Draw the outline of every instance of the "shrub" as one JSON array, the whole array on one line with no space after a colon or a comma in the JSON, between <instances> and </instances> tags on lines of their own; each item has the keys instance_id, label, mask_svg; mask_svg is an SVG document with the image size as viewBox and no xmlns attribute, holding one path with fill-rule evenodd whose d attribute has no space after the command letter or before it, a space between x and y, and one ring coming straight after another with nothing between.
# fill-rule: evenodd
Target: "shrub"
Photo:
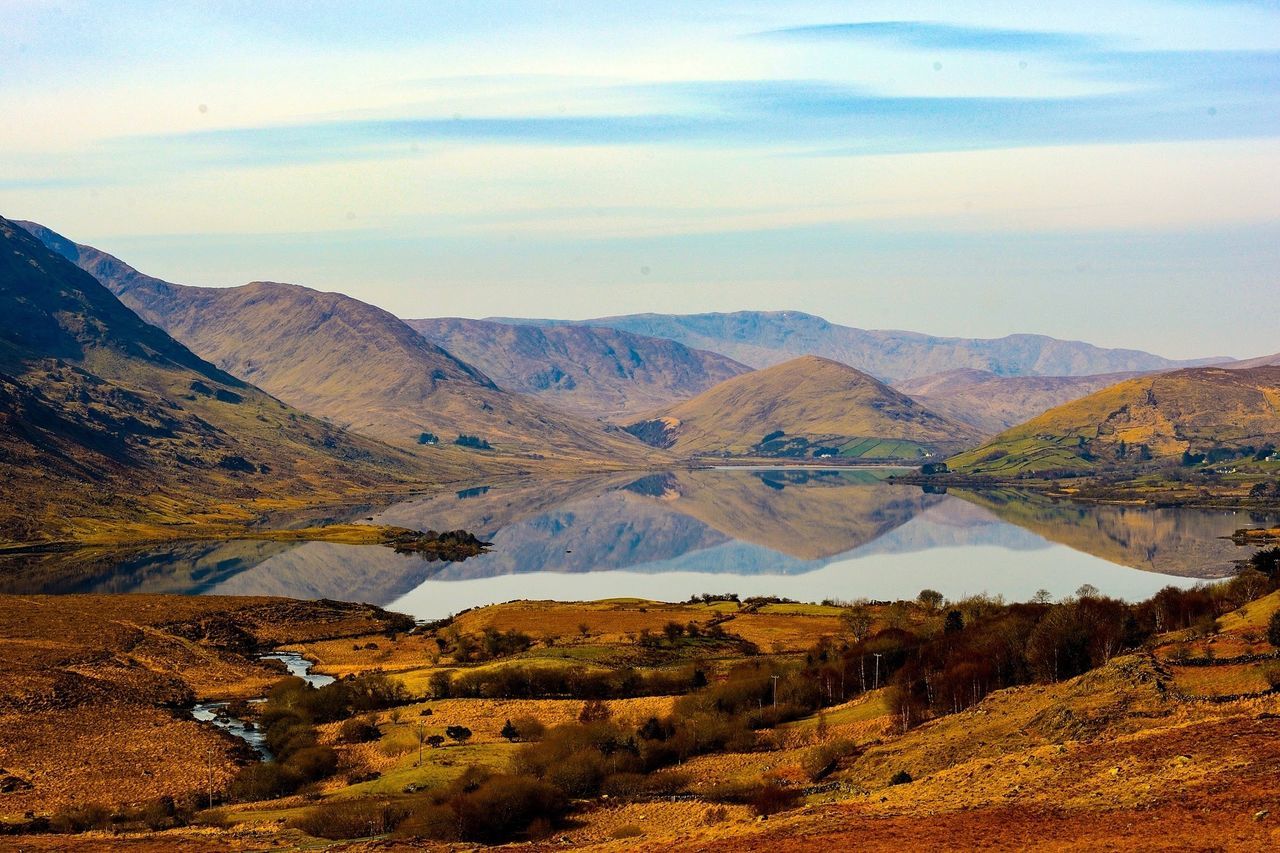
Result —
<instances>
[{"instance_id":1,"label":"shrub","mask_svg":"<svg viewBox=\"0 0 1280 853\"><path fill-rule=\"evenodd\" d=\"M393 830L409 816L409 810L401 805L385 802L365 800L336 800L308 809L289 824L314 837L337 840L369 837L384 834Z\"/></svg>"},{"instance_id":2,"label":"shrub","mask_svg":"<svg viewBox=\"0 0 1280 853\"><path fill-rule=\"evenodd\" d=\"M292 792L299 785L299 780L289 769L275 762L249 764L241 769L228 787L228 796L231 800L239 802L252 802L277 798Z\"/></svg>"},{"instance_id":3,"label":"shrub","mask_svg":"<svg viewBox=\"0 0 1280 853\"><path fill-rule=\"evenodd\" d=\"M510 841L521 837L532 839L544 835L563 820L569 805L564 794L551 785L528 776L512 775L489 775L473 768L447 788L435 794L398 827L397 834L408 837L421 837L444 841L469 841L494 844Z\"/></svg>"},{"instance_id":4,"label":"shrub","mask_svg":"<svg viewBox=\"0 0 1280 853\"><path fill-rule=\"evenodd\" d=\"M445 733L448 737L460 744L465 743L473 734L469 728L459 725L453 725L446 728Z\"/></svg>"},{"instance_id":5,"label":"shrub","mask_svg":"<svg viewBox=\"0 0 1280 853\"><path fill-rule=\"evenodd\" d=\"M341 723L338 734L338 741L345 743L364 743L380 740L381 733L377 725L371 720L367 718L352 718Z\"/></svg>"},{"instance_id":6,"label":"shrub","mask_svg":"<svg viewBox=\"0 0 1280 853\"><path fill-rule=\"evenodd\" d=\"M512 721L513 726L516 730L518 739L527 742L535 742L541 740L546 730L544 724L535 717L529 715L517 716Z\"/></svg>"},{"instance_id":7,"label":"shrub","mask_svg":"<svg viewBox=\"0 0 1280 853\"><path fill-rule=\"evenodd\" d=\"M912 783L914 780L910 773L904 770L899 770L889 779L889 784L894 786L899 785Z\"/></svg>"},{"instance_id":8,"label":"shrub","mask_svg":"<svg viewBox=\"0 0 1280 853\"><path fill-rule=\"evenodd\" d=\"M1262 668L1262 673L1268 684L1273 689L1280 688L1280 661L1267 661Z\"/></svg>"},{"instance_id":9,"label":"shrub","mask_svg":"<svg viewBox=\"0 0 1280 853\"><path fill-rule=\"evenodd\" d=\"M327 746L318 745L304 748L293 754L285 764L286 769L292 772L304 783L320 780L332 774L337 767L338 759L337 753L331 748Z\"/></svg>"},{"instance_id":10,"label":"shrub","mask_svg":"<svg viewBox=\"0 0 1280 853\"><path fill-rule=\"evenodd\" d=\"M1267 636L1269 643L1273 646L1280 647L1280 610L1277 610L1271 617L1268 623Z\"/></svg>"},{"instance_id":11,"label":"shrub","mask_svg":"<svg viewBox=\"0 0 1280 853\"><path fill-rule=\"evenodd\" d=\"M835 770L841 759L856 755L858 751L856 744L850 740L838 740L830 743L821 744L811 748L802 756L801 766L812 781L818 781Z\"/></svg>"},{"instance_id":12,"label":"shrub","mask_svg":"<svg viewBox=\"0 0 1280 853\"><path fill-rule=\"evenodd\" d=\"M801 797L801 792L795 789L782 787L774 783L768 783L758 788L750 800L749 805L753 813L760 816L767 816L793 808Z\"/></svg>"}]
</instances>

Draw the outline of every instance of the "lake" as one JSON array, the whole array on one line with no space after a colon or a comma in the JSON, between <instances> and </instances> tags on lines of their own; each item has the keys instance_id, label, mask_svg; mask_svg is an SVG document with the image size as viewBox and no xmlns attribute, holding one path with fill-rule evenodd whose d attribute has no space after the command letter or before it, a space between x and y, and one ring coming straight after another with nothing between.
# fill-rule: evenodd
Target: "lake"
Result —
<instances>
[{"instance_id":1,"label":"lake","mask_svg":"<svg viewBox=\"0 0 1280 853\"><path fill-rule=\"evenodd\" d=\"M1242 526L1280 524L1280 515L1232 511L1081 505L1009 489L937 493L885 482L889 469L726 468L647 474L615 474L560 480L524 479L487 483L410 500L376 511L360 508L357 518L421 529L466 529L493 543L492 552L458 563L433 562L378 546L252 541L182 543L132 551L92 550L0 560L0 590L13 593L132 592L285 596L366 601L432 620L470 607L515 599L577 600L623 597L681 600L701 593L783 596L803 601L912 598L924 587L936 589L951 598L982 592L1025 601L1042 588L1063 597L1087 583L1110 595L1139 600L1170 584L1183 586L1231 574L1235 562L1253 553L1223 538Z\"/></svg>"}]
</instances>

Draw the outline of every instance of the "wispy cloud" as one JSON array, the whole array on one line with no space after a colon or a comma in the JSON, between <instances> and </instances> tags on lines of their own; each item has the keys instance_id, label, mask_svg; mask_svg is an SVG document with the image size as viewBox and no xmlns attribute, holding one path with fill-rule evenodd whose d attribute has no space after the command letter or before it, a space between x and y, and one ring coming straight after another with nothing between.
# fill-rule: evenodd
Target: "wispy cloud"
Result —
<instances>
[{"instance_id":1,"label":"wispy cloud","mask_svg":"<svg viewBox=\"0 0 1280 853\"><path fill-rule=\"evenodd\" d=\"M875 22L835 23L775 29L755 34L764 38L818 41L874 41L935 50L1007 52L1036 52L1081 50L1100 47L1104 43L1099 37L1075 33L978 27L919 21L879 21Z\"/></svg>"},{"instance_id":2,"label":"wispy cloud","mask_svg":"<svg viewBox=\"0 0 1280 853\"><path fill-rule=\"evenodd\" d=\"M1053 145L1253 138L1280 135L1280 51L1187 51L1181 52L1092 52L1074 59L1076 73L1114 85L1106 93L1068 97L900 96L820 81L786 80L694 81L649 84L646 89L651 101L670 105L670 112L618 115L365 118L115 139L108 146L111 157L133 157L151 169L167 163L177 167L240 167L410 156L416 147L448 143L556 146L686 145L767 148L786 153L889 154Z\"/></svg>"}]
</instances>

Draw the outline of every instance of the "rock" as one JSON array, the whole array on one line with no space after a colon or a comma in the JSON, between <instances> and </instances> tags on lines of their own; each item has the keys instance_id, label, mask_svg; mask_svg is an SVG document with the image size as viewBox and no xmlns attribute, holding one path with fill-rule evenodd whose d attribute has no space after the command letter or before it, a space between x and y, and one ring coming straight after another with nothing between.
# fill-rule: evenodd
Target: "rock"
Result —
<instances>
[{"instance_id":1,"label":"rock","mask_svg":"<svg viewBox=\"0 0 1280 853\"><path fill-rule=\"evenodd\" d=\"M1255 813L1253 817L1255 821L1261 821L1265 819L1269 816L1269 810L1263 810L1259 811Z\"/></svg>"}]
</instances>

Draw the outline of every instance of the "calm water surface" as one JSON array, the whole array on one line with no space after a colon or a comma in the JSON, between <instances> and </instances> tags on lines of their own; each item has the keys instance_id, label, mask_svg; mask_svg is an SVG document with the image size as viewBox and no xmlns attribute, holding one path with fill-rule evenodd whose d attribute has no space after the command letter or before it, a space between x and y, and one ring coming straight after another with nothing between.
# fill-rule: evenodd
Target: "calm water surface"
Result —
<instances>
[{"instance_id":1,"label":"calm water surface","mask_svg":"<svg viewBox=\"0 0 1280 853\"><path fill-rule=\"evenodd\" d=\"M575 479L479 483L459 491L411 500L371 514L374 521L423 529L467 529L494 543L493 552L459 563L434 563L376 546L248 541L180 544L143 552L91 551L0 561L0 587L11 593L142 592L320 597L371 602L425 618L438 618L472 606L515 599L590 599L630 596L676 601L703 593L773 594L803 600L912 597L926 586L952 597L985 592L1023 601L1042 588L1062 597L1088 582L1109 594L1137 600L1169 584L1185 585L1226 575L1252 552L1223 538L1242 526L1280 523L1280 516L1245 512L1085 506L1014 491L927 493L920 488L884 483L888 470L721 469Z\"/></svg>"}]
</instances>

